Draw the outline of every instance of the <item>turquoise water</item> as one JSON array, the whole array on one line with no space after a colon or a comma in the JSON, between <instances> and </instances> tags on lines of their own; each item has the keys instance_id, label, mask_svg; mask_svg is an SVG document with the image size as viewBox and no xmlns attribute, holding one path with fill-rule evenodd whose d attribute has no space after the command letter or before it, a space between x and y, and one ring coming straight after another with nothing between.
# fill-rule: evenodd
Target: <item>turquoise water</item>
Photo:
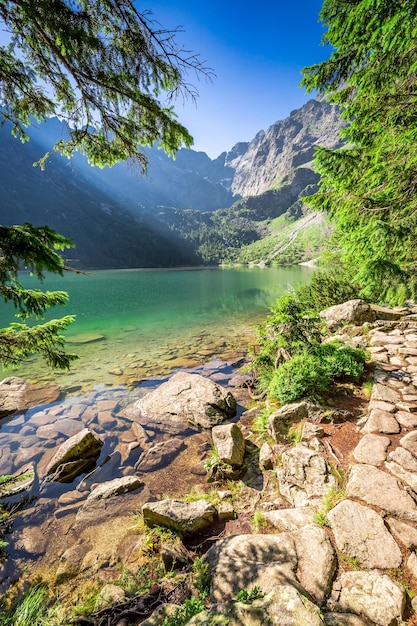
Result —
<instances>
[{"instance_id":1,"label":"turquoise water","mask_svg":"<svg viewBox=\"0 0 417 626\"><path fill-rule=\"evenodd\" d=\"M99 383L110 385L124 383L133 386L145 377L165 374L172 369L207 360L215 356L229 357L234 353L246 350L247 344L254 341L254 327L266 314L278 296L290 287L308 281L312 270L302 267L266 268L97 271L88 275L67 274L62 278L49 275L44 282L42 289L67 291L71 299L66 307L57 307L47 315L49 319L67 314L76 314L76 322L67 330L68 350L81 356L69 373L49 371L38 357L31 357L23 366L6 373L44 382L55 382L68 389L88 389ZM13 316L13 309L3 305L0 310L0 326L8 325ZM27 275L22 279L26 287L38 288L39 284L34 277Z\"/></svg>"}]
</instances>

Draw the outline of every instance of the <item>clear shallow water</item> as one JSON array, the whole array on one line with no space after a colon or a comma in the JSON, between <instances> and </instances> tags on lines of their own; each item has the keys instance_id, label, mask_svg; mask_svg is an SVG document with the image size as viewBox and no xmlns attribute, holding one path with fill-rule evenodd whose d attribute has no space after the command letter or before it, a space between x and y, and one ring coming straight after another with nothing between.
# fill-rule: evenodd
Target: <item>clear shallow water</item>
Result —
<instances>
[{"instance_id":1,"label":"clear shallow water","mask_svg":"<svg viewBox=\"0 0 417 626\"><path fill-rule=\"evenodd\" d=\"M68 351L76 352L80 357L69 373L49 371L39 357L32 357L19 368L7 371L4 375L17 375L32 380L57 383L68 391L88 390L98 383L109 385L123 383L132 387L145 378L166 373L181 366L194 366L216 356L227 358L246 349L248 344L254 340L254 327L265 316L277 297L289 288L309 279L312 270L303 267L263 268L98 271L87 275L67 274L63 277L47 276L42 289L68 291L71 302L65 307L57 307L48 313L47 319L75 313L77 321L67 330ZM11 321L14 312L12 307L2 306L0 310L0 326L5 326ZM39 288L36 279L27 275L23 280L26 287Z\"/></svg>"}]
</instances>

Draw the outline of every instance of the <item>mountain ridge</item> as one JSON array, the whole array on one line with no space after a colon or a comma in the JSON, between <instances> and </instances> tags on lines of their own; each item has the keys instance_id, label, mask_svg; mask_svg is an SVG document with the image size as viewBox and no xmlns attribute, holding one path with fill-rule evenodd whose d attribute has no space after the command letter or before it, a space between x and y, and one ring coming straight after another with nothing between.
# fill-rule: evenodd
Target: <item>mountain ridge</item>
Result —
<instances>
[{"instance_id":1,"label":"mountain ridge","mask_svg":"<svg viewBox=\"0 0 417 626\"><path fill-rule=\"evenodd\" d=\"M2 222L6 224L28 221L38 225L46 223L63 234L74 239L77 245L75 251L80 268L157 267L239 261L239 250L270 234L269 222L290 211L291 220L301 217L300 197L315 190L319 178L311 166L315 145L341 146L338 132L342 124L337 109L325 101L311 100L264 131L259 131L251 142L240 142L213 160L204 152L181 149L174 161L155 147L144 149L149 162L148 175L142 178L126 162L104 169L91 168L82 156L77 155L70 160L56 154L49 156L44 171L31 167L65 132L63 123L55 118L29 129L31 141L23 146L12 138L7 127L0 129L0 184L3 190Z\"/></svg>"}]
</instances>

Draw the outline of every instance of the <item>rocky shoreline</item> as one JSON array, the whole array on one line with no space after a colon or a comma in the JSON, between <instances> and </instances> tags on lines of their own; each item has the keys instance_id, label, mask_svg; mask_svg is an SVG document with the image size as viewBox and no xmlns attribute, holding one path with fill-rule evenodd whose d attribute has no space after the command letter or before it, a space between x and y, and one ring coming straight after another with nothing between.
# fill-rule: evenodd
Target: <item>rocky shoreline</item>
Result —
<instances>
[{"instance_id":1,"label":"rocky shoreline","mask_svg":"<svg viewBox=\"0 0 417 626\"><path fill-rule=\"evenodd\" d=\"M267 431L261 438L254 427L261 407L251 405L244 387L246 376L221 363L178 374L145 395L145 389L129 402L119 390L104 390L89 402L58 403L16 418L27 446L17 443L5 426L0 433L1 444L13 460L12 472L4 454L0 462L0 472L25 475L25 489L10 500L37 494L13 519L10 556L2 565L3 592L30 564L31 575L23 574L21 580L40 575L67 605L79 603L86 580L94 580L98 597L107 597L109 624L161 626L172 605L170 593L188 577L192 560L203 555L210 568L210 591L203 609L188 624L275 625L327 624L344 626L416 624L413 599L417 588L417 319L410 311L373 308L370 322L347 319L346 306L334 328L346 343L366 346L371 353L373 385L369 400L361 389L340 389L326 409L306 401L279 408L269 416ZM154 525L179 532L183 542L158 546L158 559L165 563L165 574L153 580L164 589L162 609L152 617L133 615L124 623L116 608L129 605L128 595L120 583L121 571L134 578L138 571L149 566L152 550L143 541ZM45 478L56 470L57 450L86 429L102 442L92 462L93 468L69 484ZM132 522L132 514L142 511L141 526ZM199 391L191 386L202 376L204 388ZM194 491L193 502L184 502L184 495ZM243 590L254 595L250 600L238 596ZM101 624L96 605L96 623Z\"/></svg>"}]
</instances>

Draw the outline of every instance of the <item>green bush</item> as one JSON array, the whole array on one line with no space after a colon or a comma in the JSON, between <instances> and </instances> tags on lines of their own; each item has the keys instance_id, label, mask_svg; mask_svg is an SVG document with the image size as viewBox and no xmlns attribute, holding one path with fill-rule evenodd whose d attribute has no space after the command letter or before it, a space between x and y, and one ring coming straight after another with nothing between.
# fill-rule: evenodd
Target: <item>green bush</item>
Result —
<instances>
[{"instance_id":1,"label":"green bush","mask_svg":"<svg viewBox=\"0 0 417 626\"><path fill-rule=\"evenodd\" d=\"M312 276L310 282L306 285L302 285L297 289L296 294L301 306L305 310L312 310L318 312L331 306L339 304L349 300L358 298L360 289L347 271L341 266L337 271L333 270L317 270Z\"/></svg>"},{"instance_id":2,"label":"green bush","mask_svg":"<svg viewBox=\"0 0 417 626\"><path fill-rule=\"evenodd\" d=\"M330 382L330 377L321 362L319 358L311 354L306 352L297 355L279 367L275 372L269 386L269 394L271 398L276 399L282 404L291 403L305 396L317 396L322 392L327 390Z\"/></svg>"},{"instance_id":3,"label":"green bush","mask_svg":"<svg viewBox=\"0 0 417 626\"><path fill-rule=\"evenodd\" d=\"M326 344L312 346L312 352L305 351L297 355L279 367L272 376L268 391L270 397L277 400L282 404L293 402L305 396L317 397L322 392L327 391L332 381L346 377L358 380L363 373L366 356L365 350L342 346L338 341Z\"/></svg>"},{"instance_id":4,"label":"green bush","mask_svg":"<svg viewBox=\"0 0 417 626\"><path fill-rule=\"evenodd\" d=\"M357 380L362 376L367 354L365 350L346 346L337 341L324 344L322 344L314 349L314 354L321 359L327 373L331 379L339 379L344 377L348 377Z\"/></svg>"}]
</instances>

